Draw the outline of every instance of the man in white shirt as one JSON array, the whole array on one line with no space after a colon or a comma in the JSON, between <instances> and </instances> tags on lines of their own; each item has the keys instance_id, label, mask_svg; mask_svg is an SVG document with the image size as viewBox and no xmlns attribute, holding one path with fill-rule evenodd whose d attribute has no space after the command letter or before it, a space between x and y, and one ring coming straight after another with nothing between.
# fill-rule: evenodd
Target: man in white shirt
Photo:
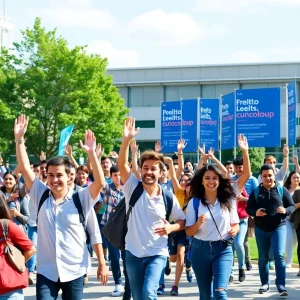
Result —
<instances>
[{"instance_id":1,"label":"man in white shirt","mask_svg":"<svg viewBox=\"0 0 300 300\"><path fill-rule=\"evenodd\" d=\"M85 232L83 226L80 222L78 211L72 198L73 190L68 187L68 182L70 174L70 162L62 157L57 157L50 159L47 163L47 186L40 181L35 175L31 168L26 150L24 136L26 132L28 124L28 119L25 115L21 115L15 122L14 131L15 137L17 161L25 181L26 186L30 191L30 199L34 204L37 210L42 196L45 191L49 189L49 196L40 208L38 219L38 229L39 233L37 259L37 277L36 296L38 300L45 300L56 299L60 288L62 291L62 298L65 300L82 300L84 276L87 272L89 267L89 260ZM85 133L85 145L80 141L81 149L87 153L94 170L94 182L86 188L78 192L83 212L87 219L89 214L97 200L104 183L100 175L100 165L96 156L95 149L96 140L92 131L88 130ZM103 284L107 282L108 274L103 255L103 253L99 253L101 257L101 265L100 270L97 275L99 281L101 278ZM94 218L90 228L96 229L98 225Z\"/></svg>"},{"instance_id":2,"label":"man in white shirt","mask_svg":"<svg viewBox=\"0 0 300 300\"><path fill-rule=\"evenodd\" d=\"M175 196L173 196L171 216L175 223L171 225L166 219L166 209L162 195L162 190L158 183L158 179L163 169L163 156L155 151L145 151L141 157L141 174L143 189L143 193L134 206L129 217L128 224L128 231L125 239L126 243L125 263L127 270L133 298L135 300L157 299L157 290L161 273L166 264L166 260L168 255L168 249L167 245L169 233L184 229L185 223L185 216ZM140 181L135 176L131 174L128 164L128 152L130 140L139 132L135 127L135 120L129 117L124 126L123 138L120 150L118 162L123 189L125 195L126 207L128 211L130 197Z\"/></svg>"}]
</instances>

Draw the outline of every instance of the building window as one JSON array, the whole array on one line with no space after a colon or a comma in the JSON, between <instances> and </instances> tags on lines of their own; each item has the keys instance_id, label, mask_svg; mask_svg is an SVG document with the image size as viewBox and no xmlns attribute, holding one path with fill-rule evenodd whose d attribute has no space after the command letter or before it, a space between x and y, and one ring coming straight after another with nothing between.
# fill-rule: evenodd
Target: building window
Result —
<instances>
[{"instance_id":1,"label":"building window","mask_svg":"<svg viewBox=\"0 0 300 300\"><path fill-rule=\"evenodd\" d=\"M141 128L155 128L155 120L136 120L135 122L135 126Z\"/></svg>"}]
</instances>

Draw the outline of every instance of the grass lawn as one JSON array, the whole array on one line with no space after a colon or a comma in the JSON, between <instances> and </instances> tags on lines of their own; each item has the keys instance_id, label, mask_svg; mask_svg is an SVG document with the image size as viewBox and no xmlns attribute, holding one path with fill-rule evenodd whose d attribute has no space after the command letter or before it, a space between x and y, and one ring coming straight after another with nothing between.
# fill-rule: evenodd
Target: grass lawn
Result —
<instances>
[{"instance_id":1,"label":"grass lawn","mask_svg":"<svg viewBox=\"0 0 300 300\"><path fill-rule=\"evenodd\" d=\"M258 258L258 252L256 243L255 238L249 238L248 241L249 239L250 255L252 260L257 260ZM293 252L293 263L298 264L297 253L297 249L295 248Z\"/></svg>"}]
</instances>

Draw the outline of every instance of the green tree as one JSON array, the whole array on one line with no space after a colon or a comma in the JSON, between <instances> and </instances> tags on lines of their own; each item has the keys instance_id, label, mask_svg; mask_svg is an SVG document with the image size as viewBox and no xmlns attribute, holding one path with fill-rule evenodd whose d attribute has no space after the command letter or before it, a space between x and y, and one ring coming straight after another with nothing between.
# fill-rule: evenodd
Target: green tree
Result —
<instances>
[{"instance_id":1,"label":"green tree","mask_svg":"<svg viewBox=\"0 0 300 300\"><path fill-rule=\"evenodd\" d=\"M264 156L265 158L265 148L249 148L249 154L251 166L252 173L256 173L259 172L260 169L263 164ZM234 151L230 149L231 150L226 150L222 151L222 162L225 163L225 161L229 160L233 160L234 155ZM238 147L237 150L236 156L242 156L242 154Z\"/></svg>"},{"instance_id":2,"label":"green tree","mask_svg":"<svg viewBox=\"0 0 300 300\"><path fill-rule=\"evenodd\" d=\"M97 139L107 151L112 150L117 138L121 137L123 122L124 118L128 111L124 106L124 102L112 82L112 78L106 75L107 60L97 55L88 55L85 46L69 47L66 40L57 36L56 30L48 31L41 25L41 20L37 18L32 29L23 30L21 43L14 43L14 52L2 49L0 64L0 108L1 134L0 145L14 153L14 143L3 143L13 139L12 131L14 118L22 113L28 115L30 119L26 144L29 152L37 156L43 150L49 158L57 153L60 131L68 125L75 124L70 143L77 142L83 138L84 130L89 129L94 131Z\"/></svg>"},{"instance_id":3,"label":"green tree","mask_svg":"<svg viewBox=\"0 0 300 300\"><path fill-rule=\"evenodd\" d=\"M259 172L260 169L263 164L263 162L265 155L265 148L249 148L249 156L251 165L251 169L252 173L256 173ZM240 150L238 148L237 152L237 156L241 156L242 154Z\"/></svg>"}]
</instances>

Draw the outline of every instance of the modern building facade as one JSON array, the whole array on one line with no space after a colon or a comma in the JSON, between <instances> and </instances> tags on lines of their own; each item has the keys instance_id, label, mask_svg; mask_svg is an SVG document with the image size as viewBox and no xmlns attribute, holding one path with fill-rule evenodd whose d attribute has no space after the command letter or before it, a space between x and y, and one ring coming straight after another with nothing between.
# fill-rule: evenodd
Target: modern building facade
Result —
<instances>
[{"instance_id":1,"label":"modern building facade","mask_svg":"<svg viewBox=\"0 0 300 300\"><path fill-rule=\"evenodd\" d=\"M155 141L160 140L160 103L164 101L176 101L182 99L209 98L217 98L225 94L232 92L236 89L243 89L277 87L281 87L281 136L283 145L286 135L286 84L295 79L297 83L298 100L297 107L299 114L300 102L299 92L300 70L300 62L293 63L265 63L249 64L215 65L184 66L114 69L108 69L108 74L112 76L114 84L118 87L120 95L124 98L125 104L130 110L129 115L137 119L137 125L142 129L136 139L142 149L153 148ZM266 152L276 154L280 160L281 148L269 148ZM299 137L299 129L297 125L297 138ZM297 145L294 151L298 150L299 145ZM298 117L296 125L300 124ZM297 144L300 143L297 139Z\"/></svg>"}]
</instances>

